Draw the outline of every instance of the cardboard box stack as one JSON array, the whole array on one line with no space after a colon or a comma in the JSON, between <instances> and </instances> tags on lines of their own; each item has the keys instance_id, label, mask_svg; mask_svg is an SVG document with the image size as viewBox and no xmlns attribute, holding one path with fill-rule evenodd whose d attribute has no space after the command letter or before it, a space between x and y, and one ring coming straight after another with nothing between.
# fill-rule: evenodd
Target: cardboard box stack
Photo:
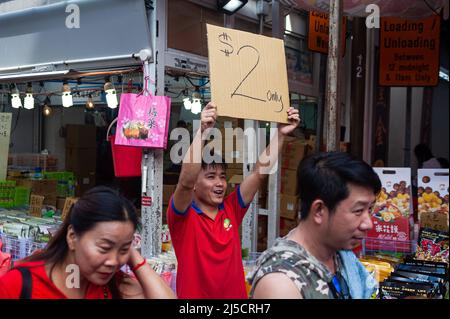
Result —
<instances>
[{"instance_id":1,"label":"cardboard box stack","mask_svg":"<svg viewBox=\"0 0 450 319\"><path fill-rule=\"evenodd\" d=\"M216 128L220 131L221 135L221 146L222 156L227 163L229 169L240 169L242 172L243 154L243 144L244 138L243 134L236 136L233 135L233 131L225 129L230 129L234 130L237 128L244 128L243 120L232 118L223 117L218 120L216 124ZM226 145L229 145L227 150ZM215 144L217 147L219 146Z\"/></svg>"},{"instance_id":2,"label":"cardboard box stack","mask_svg":"<svg viewBox=\"0 0 450 319\"><path fill-rule=\"evenodd\" d=\"M75 186L75 195L80 196L87 190L95 186L96 158L96 127L92 125L73 125L71 124L66 126L66 159L65 157L66 170L74 173L76 179Z\"/></svg>"},{"instance_id":3,"label":"cardboard box stack","mask_svg":"<svg viewBox=\"0 0 450 319\"><path fill-rule=\"evenodd\" d=\"M57 207L56 206L57 202L57 180L39 180L21 179L17 179L15 185L28 188L31 190L31 195L43 196L44 198L43 204Z\"/></svg>"},{"instance_id":4,"label":"cardboard box stack","mask_svg":"<svg viewBox=\"0 0 450 319\"><path fill-rule=\"evenodd\" d=\"M287 137L283 146L281 155L280 190L280 237L285 235L298 224L298 209L299 211L297 195L298 190L297 179L297 171L299 163L304 158L308 151L309 147L307 142L297 138Z\"/></svg>"}]
</instances>

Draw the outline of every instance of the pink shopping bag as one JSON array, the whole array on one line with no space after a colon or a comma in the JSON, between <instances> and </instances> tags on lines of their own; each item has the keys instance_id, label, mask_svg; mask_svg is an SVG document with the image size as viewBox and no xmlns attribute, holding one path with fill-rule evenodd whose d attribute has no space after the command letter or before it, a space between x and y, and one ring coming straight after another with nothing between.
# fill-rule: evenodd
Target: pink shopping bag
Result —
<instances>
[{"instance_id":1,"label":"pink shopping bag","mask_svg":"<svg viewBox=\"0 0 450 319\"><path fill-rule=\"evenodd\" d=\"M170 115L171 103L170 97L164 96L156 96L150 95L146 96L139 94L125 93L121 95L115 142L118 145L132 146L152 148L160 148L165 149L167 146L168 131Z\"/></svg>"}]
</instances>

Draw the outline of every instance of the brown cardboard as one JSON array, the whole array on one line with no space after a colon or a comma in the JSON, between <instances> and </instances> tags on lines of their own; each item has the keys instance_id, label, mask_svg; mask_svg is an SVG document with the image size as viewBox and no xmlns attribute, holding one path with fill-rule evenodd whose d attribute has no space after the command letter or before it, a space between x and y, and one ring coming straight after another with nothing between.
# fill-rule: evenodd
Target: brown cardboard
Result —
<instances>
[{"instance_id":1,"label":"brown cardboard","mask_svg":"<svg viewBox=\"0 0 450 319\"><path fill-rule=\"evenodd\" d=\"M44 205L48 205L51 206L56 207L57 201L57 195L55 194L49 194L44 196Z\"/></svg>"},{"instance_id":2,"label":"brown cardboard","mask_svg":"<svg viewBox=\"0 0 450 319\"><path fill-rule=\"evenodd\" d=\"M293 196L281 194L280 197L280 216L287 219L293 220L297 220L298 218L298 200L296 196Z\"/></svg>"},{"instance_id":3,"label":"brown cardboard","mask_svg":"<svg viewBox=\"0 0 450 319\"><path fill-rule=\"evenodd\" d=\"M41 217L41 212L44 202L44 196L35 195L31 195L30 198L30 205L29 212L31 216L37 217Z\"/></svg>"},{"instance_id":4,"label":"brown cardboard","mask_svg":"<svg viewBox=\"0 0 450 319\"><path fill-rule=\"evenodd\" d=\"M75 194L77 197L81 197L86 191L92 188L96 185L95 172L91 172L91 173L84 174L76 177L75 184Z\"/></svg>"},{"instance_id":5,"label":"brown cardboard","mask_svg":"<svg viewBox=\"0 0 450 319\"><path fill-rule=\"evenodd\" d=\"M19 186L30 188L33 195L50 196L54 195L56 200L57 188L57 181L55 180L41 180L19 179L10 179L16 181L16 185Z\"/></svg>"},{"instance_id":6,"label":"brown cardboard","mask_svg":"<svg viewBox=\"0 0 450 319\"><path fill-rule=\"evenodd\" d=\"M215 102L219 116L228 116L234 118L251 119L287 123L287 110L290 105L284 45L282 40L207 24L209 65L211 86L211 100Z\"/></svg>"},{"instance_id":7,"label":"brown cardboard","mask_svg":"<svg viewBox=\"0 0 450 319\"><path fill-rule=\"evenodd\" d=\"M298 220L293 220L280 217L280 237L284 237L285 236L293 229L298 225Z\"/></svg>"},{"instance_id":8,"label":"brown cardboard","mask_svg":"<svg viewBox=\"0 0 450 319\"><path fill-rule=\"evenodd\" d=\"M239 184L242 183L243 179L243 176L241 175L233 175L228 182L228 184L226 194L227 195L234 191Z\"/></svg>"},{"instance_id":9,"label":"brown cardboard","mask_svg":"<svg viewBox=\"0 0 450 319\"><path fill-rule=\"evenodd\" d=\"M61 217L63 221L64 220L69 212L72 205L76 203L78 199L78 198L71 197L67 197L63 208L63 209Z\"/></svg>"},{"instance_id":10,"label":"brown cardboard","mask_svg":"<svg viewBox=\"0 0 450 319\"><path fill-rule=\"evenodd\" d=\"M66 154L65 161L66 171L74 172L75 175L85 175L91 172L96 172L96 148L66 148Z\"/></svg>"},{"instance_id":11,"label":"brown cardboard","mask_svg":"<svg viewBox=\"0 0 450 319\"><path fill-rule=\"evenodd\" d=\"M170 198L175 191L177 185L168 185L164 184L163 187L163 205L168 205L169 201Z\"/></svg>"},{"instance_id":12,"label":"brown cardboard","mask_svg":"<svg viewBox=\"0 0 450 319\"><path fill-rule=\"evenodd\" d=\"M298 139L288 140L284 143L282 150L281 157L281 167L294 170L297 170L298 166L300 162L304 157L306 153L306 146L305 142Z\"/></svg>"},{"instance_id":13,"label":"brown cardboard","mask_svg":"<svg viewBox=\"0 0 450 319\"><path fill-rule=\"evenodd\" d=\"M298 187L297 182L297 171L288 169L282 168L280 173L281 177L280 189L280 193L287 195L291 195L293 196L297 195L297 191Z\"/></svg>"},{"instance_id":14,"label":"brown cardboard","mask_svg":"<svg viewBox=\"0 0 450 319\"><path fill-rule=\"evenodd\" d=\"M96 142L96 127L93 125L84 125L66 124L66 148L96 148L97 143Z\"/></svg>"},{"instance_id":15,"label":"brown cardboard","mask_svg":"<svg viewBox=\"0 0 450 319\"><path fill-rule=\"evenodd\" d=\"M62 197L57 197L56 204L56 208L57 210L61 210L62 211L64 207L66 200L66 198Z\"/></svg>"}]
</instances>

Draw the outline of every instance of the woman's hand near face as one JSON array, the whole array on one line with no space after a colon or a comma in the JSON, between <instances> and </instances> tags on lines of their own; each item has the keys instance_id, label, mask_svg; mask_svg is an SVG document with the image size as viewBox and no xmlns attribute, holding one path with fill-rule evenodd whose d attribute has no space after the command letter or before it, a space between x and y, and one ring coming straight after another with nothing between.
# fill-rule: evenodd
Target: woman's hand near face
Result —
<instances>
[{"instance_id":1,"label":"woman's hand near face","mask_svg":"<svg viewBox=\"0 0 450 319\"><path fill-rule=\"evenodd\" d=\"M119 288L123 298L134 298L157 299L175 299L176 295L161 277L153 270L149 264L145 262L141 267L141 265L145 260L135 248L131 247L130 250L130 255L128 263L131 269L140 266L133 272L137 280L129 278L125 278L120 285Z\"/></svg>"}]
</instances>

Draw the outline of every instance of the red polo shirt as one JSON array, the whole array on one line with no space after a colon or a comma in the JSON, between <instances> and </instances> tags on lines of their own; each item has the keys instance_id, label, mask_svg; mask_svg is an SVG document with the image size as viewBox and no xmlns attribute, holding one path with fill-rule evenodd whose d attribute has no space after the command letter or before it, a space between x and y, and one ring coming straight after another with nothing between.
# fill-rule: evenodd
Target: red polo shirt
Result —
<instances>
[{"instance_id":1,"label":"red polo shirt","mask_svg":"<svg viewBox=\"0 0 450 319\"><path fill-rule=\"evenodd\" d=\"M21 263L19 267L26 267L30 270L32 281L32 288L31 299L67 299L67 296L60 291L49 278L45 270L44 261L38 261L36 262L31 262ZM0 299L19 299L22 286L22 275L16 268L6 273L4 276L0 277ZM105 299L104 291L105 287L98 286L90 283L86 292L85 299ZM108 289L106 287L107 299L111 299L111 295Z\"/></svg>"},{"instance_id":2,"label":"red polo shirt","mask_svg":"<svg viewBox=\"0 0 450 319\"><path fill-rule=\"evenodd\" d=\"M239 227L248 208L243 201L238 189L227 196L219 207L215 220L211 219L198 208L194 201L185 212L181 212L176 209L171 198L167 213L168 224L178 263L177 276L177 292L178 298L187 299L201 298L218 299L246 299L247 297L241 253L241 245L239 233Z\"/></svg>"}]
</instances>

